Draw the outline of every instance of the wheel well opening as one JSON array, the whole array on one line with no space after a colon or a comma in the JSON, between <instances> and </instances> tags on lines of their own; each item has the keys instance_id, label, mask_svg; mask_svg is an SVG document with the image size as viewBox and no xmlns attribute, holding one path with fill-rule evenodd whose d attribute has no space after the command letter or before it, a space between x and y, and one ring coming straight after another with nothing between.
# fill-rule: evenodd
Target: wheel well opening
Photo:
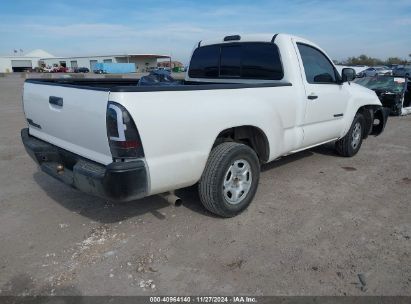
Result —
<instances>
[{"instance_id":1,"label":"wheel well opening","mask_svg":"<svg viewBox=\"0 0 411 304\"><path fill-rule=\"evenodd\" d=\"M363 138L366 139L370 133L371 133L373 124L374 116L374 108L371 106L364 106L360 108L358 108L360 109L356 112L362 114L365 120L365 125L363 133Z\"/></svg>"},{"instance_id":2,"label":"wheel well opening","mask_svg":"<svg viewBox=\"0 0 411 304\"><path fill-rule=\"evenodd\" d=\"M257 154L259 158L261 163L267 162L269 158L269 145L268 140L264 132L260 129L254 126L240 126L226 129L219 133L214 143L213 147L223 142L232 141L242 143L247 145L251 147Z\"/></svg>"}]
</instances>

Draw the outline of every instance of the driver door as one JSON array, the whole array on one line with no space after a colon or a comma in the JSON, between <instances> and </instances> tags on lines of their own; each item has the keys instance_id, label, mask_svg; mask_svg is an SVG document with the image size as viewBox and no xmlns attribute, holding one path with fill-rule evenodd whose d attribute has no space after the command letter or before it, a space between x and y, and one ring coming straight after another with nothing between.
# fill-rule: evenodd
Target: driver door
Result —
<instances>
[{"instance_id":1,"label":"driver door","mask_svg":"<svg viewBox=\"0 0 411 304\"><path fill-rule=\"evenodd\" d=\"M322 51L308 44L298 42L296 43L299 55L300 65L306 95L306 110L304 118L303 129L304 133L303 146L307 147L338 138L343 126L343 117L346 111L349 95L344 84L340 84L338 73L331 62Z\"/></svg>"}]
</instances>

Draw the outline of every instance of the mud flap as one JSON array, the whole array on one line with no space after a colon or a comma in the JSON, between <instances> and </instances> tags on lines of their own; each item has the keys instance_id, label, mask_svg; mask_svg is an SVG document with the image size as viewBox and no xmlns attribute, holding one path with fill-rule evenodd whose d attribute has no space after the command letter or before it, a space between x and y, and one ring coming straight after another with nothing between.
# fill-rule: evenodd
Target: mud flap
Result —
<instances>
[{"instance_id":1,"label":"mud flap","mask_svg":"<svg viewBox=\"0 0 411 304\"><path fill-rule=\"evenodd\" d=\"M374 112L374 116L371 133L369 134L376 136L380 135L383 131L385 127L388 117L390 113L390 108L382 107L378 107Z\"/></svg>"}]
</instances>

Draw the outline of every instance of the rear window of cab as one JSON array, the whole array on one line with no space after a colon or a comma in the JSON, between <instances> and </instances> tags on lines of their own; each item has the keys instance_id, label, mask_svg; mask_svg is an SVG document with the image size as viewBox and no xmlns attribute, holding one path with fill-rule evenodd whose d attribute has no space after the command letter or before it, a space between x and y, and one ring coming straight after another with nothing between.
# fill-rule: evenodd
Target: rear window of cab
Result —
<instances>
[{"instance_id":1,"label":"rear window of cab","mask_svg":"<svg viewBox=\"0 0 411 304\"><path fill-rule=\"evenodd\" d=\"M189 77L194 78L221 78L250 79L273 80L281 80L284 74L278 47L272 43L263 43L246 42L240 43L220 44L200 47L195 50L190 61L189 72Z\"/></svg>"}]
</instances>

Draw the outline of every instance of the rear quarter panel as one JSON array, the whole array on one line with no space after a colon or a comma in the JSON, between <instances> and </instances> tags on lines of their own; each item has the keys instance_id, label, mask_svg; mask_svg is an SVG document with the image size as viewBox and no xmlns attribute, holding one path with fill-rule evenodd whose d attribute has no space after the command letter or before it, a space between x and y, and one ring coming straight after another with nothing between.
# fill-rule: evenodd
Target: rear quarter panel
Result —
<instances>
[{"instance_id":1,"label":"rear quarter panel","mask_svg":"<svg viewBox=\"0 0 411 304\"><path fill-rule=\"evenodd\" d=\"M258 127L266 134L270 145L270 160L275 158L287 151L297 144L295 130L297 115L298 100L295 95L295 88L289 86L285 87L253 88L188 91L138 92L112 92L109 99L121 103L131 114L139 131L143 145L150 174L151 186L150 194L155 194L192 185L199 180L216 137L221 131L233 127L247 125Z\"/></svg>"}]
</instances>

